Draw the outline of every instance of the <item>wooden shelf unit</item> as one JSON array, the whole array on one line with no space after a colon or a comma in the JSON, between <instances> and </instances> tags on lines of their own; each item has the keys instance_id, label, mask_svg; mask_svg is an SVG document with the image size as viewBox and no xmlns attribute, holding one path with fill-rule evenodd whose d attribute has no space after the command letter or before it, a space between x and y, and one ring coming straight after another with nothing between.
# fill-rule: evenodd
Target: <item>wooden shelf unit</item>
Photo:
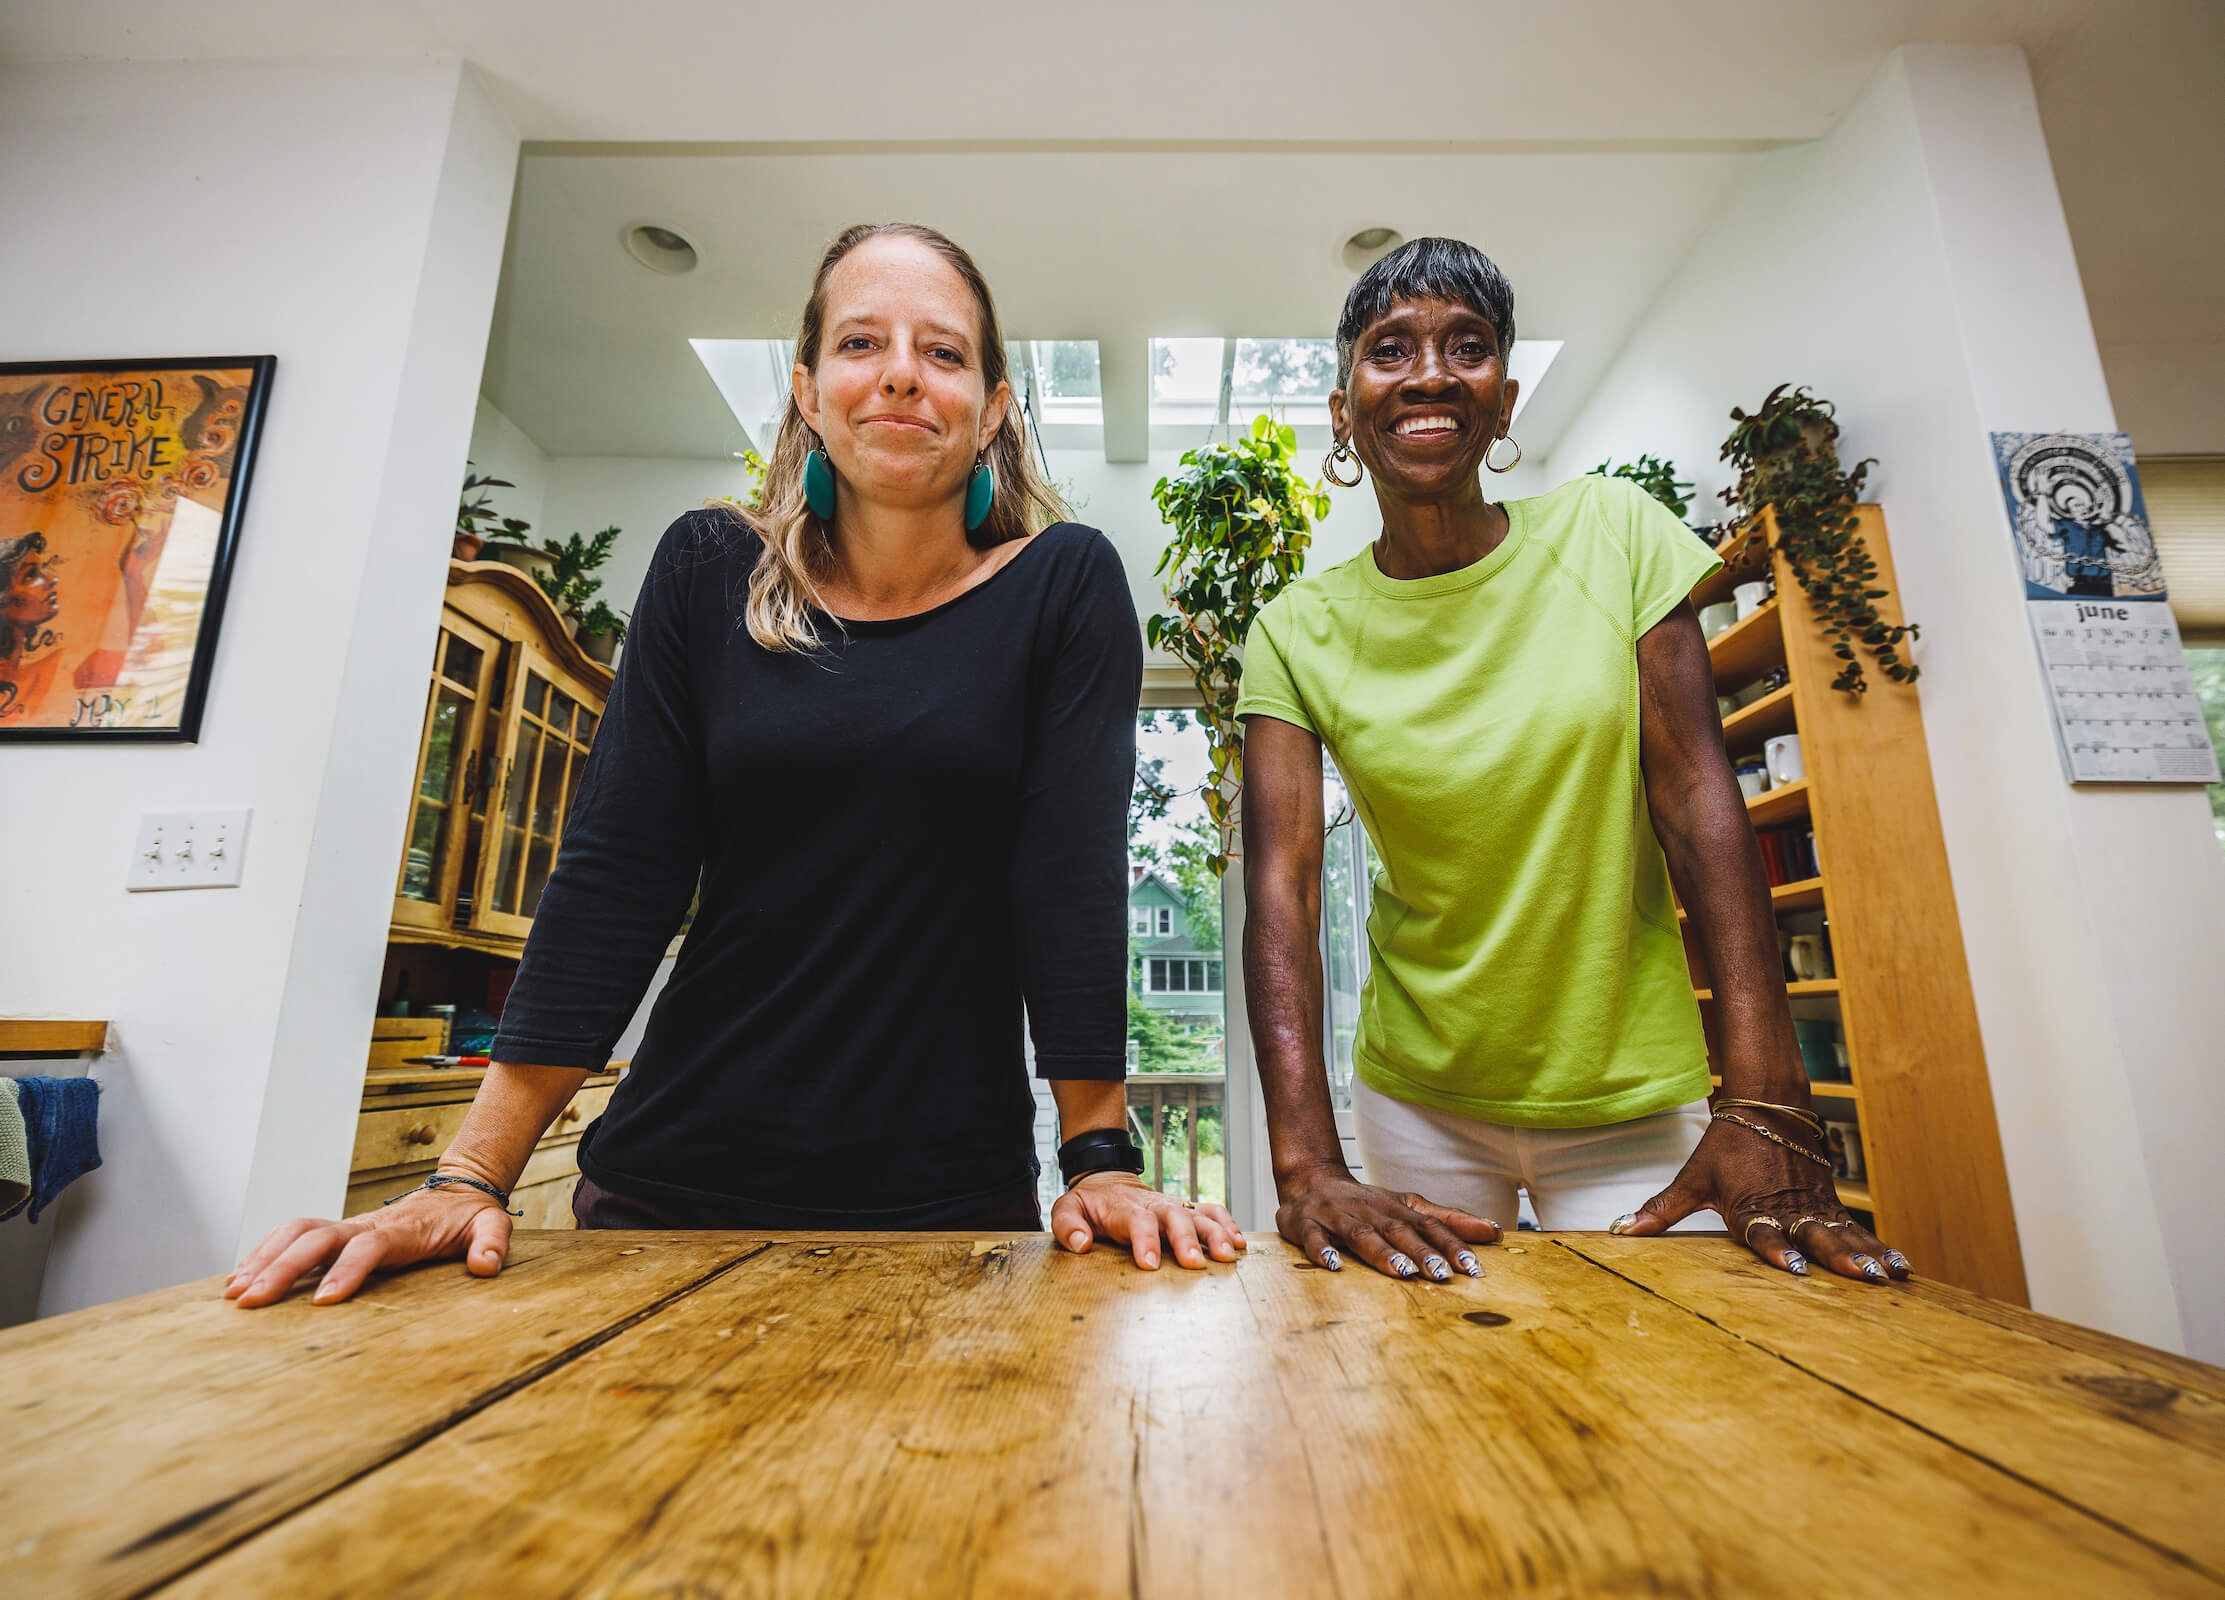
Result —
<instances>
[{"instance_id":1,"label":"wooden shelf unit","mask_svg":"<svg viewBox=\"0 0 2225 1600\"><path fill-rule=\"evenodd\" d=\"M1695 608L1730 598L1735 585L1774 574L1777 598L1708 643L1720 694L1743 688L1773 666L1785 666L1791 682L1725 719L1726 748L1744 756L1780 733L1799 733L1806 779L1749 800L1748 814L1758 829L1805 818L1815 832L1820 877L1772 889L1776 911L1825 910L1837 977L1786 986L1794 999L1836 1002L1853 1081L1810 1085L1823 1114L1857 1117L1862 1135L1866 1177L1836 1184L1844 1205L1874 1214L1880 1236L1909 1255L1920 1274L2022 1305L2028 1297L1994 1109L1939 822L1917 691L1887 678L1865 657L1869 692L1856 696L1829 687L1840 666L1777 542L1774 516L1765 512L1722 546L1726 567L1693 591ZM1890 597L1877 603L1888 624L1902 619L1881 510L1863 504L1859 528ZM1696 983L1713 1053L1718 1046L1712 992ZM1694 971L1705 976L1695 942Z\"/></svg>"}]
</instances>

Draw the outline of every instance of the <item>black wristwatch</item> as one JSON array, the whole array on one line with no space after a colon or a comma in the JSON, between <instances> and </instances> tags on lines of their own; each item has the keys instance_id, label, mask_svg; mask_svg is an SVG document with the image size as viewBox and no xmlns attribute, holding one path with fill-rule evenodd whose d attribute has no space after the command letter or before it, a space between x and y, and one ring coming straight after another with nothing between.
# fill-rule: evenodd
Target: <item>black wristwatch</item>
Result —
<instances>
[{"instance_id":1,"label":"black wristwatch","mask_svg":"<svg viewBox=\"0 0 2225 1600\"><path fill-rule=\"evenodd\" d=\"M1145 1167L1144 1154L1124 1128L1090 1129L1064 1142L1059 1148L1058 1159L1063 1182L1069 1189L1083 1177L1102 1171L1117 1171L1140 1175Z\"/></svg>"}]
</instances>

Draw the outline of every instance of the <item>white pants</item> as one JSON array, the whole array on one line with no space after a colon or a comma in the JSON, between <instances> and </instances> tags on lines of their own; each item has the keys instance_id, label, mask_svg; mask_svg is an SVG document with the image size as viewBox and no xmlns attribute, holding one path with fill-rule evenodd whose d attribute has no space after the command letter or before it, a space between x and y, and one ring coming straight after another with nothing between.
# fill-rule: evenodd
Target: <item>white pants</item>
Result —
<instances>
[{"instance_id":1,"label":"white pants","mask_svg":"<svg viewBox=\"0 0 2225 1600\"><path fill-rule=\"evenodd\" d=\"M1363 1181L1475 1213L1514 1231L1519 1191L1527 1191L1540 1227L1546 1230L1603 1230L1668 1187L1707 1129L1710 1109L1705 1100L1640 1119L1596 1127L1564 1129L1501 1126L1387 1097L1356 1078L1351 1085ZM1679 1227L1719 1228L1722 1224L1712 1211L1701 1211Z\"/></svg>"}]
</instances>

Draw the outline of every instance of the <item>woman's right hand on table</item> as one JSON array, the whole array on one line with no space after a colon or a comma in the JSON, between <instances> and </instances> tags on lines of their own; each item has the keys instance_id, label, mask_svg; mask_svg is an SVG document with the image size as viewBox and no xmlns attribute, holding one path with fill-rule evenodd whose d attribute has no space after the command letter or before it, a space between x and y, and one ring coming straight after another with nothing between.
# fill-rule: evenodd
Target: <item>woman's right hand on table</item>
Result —
<instances>
[{"instance_id":1,"label":"woman's right hand on table","mask_svg":"<svg viewBox=\"0 0 2225 1600\"><path fill-rule=\"evenodd\" d=\"M224 1293L243 1307L261 1307L283 1298L303 1275L323 1266L325 1273L312 1298L317 1305L337 1302L353 1294L373 1271L400 1267L422 1261L461 1257L472 1274L488 1278L500 1271L511 1239L511 1217L491 1197L459 1185L412 1194L392 1205L358 1217L338 1221L298 1218L273 1228L228 1278Z\"/></svg>"},{"instance_id":2,"label":"woman's right hand on table","mask_svg":"<svg viewBox=\"0 0 2225 1600\"><path fill-rule=\"evenodd\" d=\"M1497 1243L1501 1230L1495 1222L1437 1204L1416 1193L1401 1193L1360 1182L1342 1165L1299 1173L1279 1184L1278 1232L1311 1260L1332 1271L1341 1269L1339 1245L1387 1276L1449 1281L1455 1271L1480 1278L1484 1271L1469 1245Z\"/></svg>"}]
</instances>

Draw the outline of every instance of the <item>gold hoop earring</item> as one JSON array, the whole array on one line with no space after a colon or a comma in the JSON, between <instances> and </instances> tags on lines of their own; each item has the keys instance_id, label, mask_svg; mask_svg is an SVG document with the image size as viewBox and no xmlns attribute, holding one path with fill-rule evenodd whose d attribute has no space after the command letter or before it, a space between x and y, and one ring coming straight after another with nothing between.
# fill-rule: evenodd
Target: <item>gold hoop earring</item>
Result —
<instances>
[{"instance_id":1,"label":"gold hoop earring","mask_svg":"<svg viewBox=\"0 0 2225 1600\"><path fill-rule=\"evenodd\" d=\"M1504 473L1513 470L1521 461L1521 446L1509 436L1500 436L1515 446L1516 452L1515 458L1503 467L1492 464L1489 457L1489 449L1499 441L1495 439L1486 447L1485 466L1494 473Z\"/></svg>"},{"instance_id":2,"label":"gold hoop earring","mask_svg":"<svg viewBox=\"0 0 2225 1600\"><path fill-rule=\"evenodd\" d=\"M1322 471L1325 478L1331 483L1340 487L1356 487L1362 480L1363 473L1356 455L1345 441L1337 439L1332 449L1324 458ZM1352 465L1352 476L1348 479L1339 477L1335 470L1335 463L1348 462Z\"/></svg>"}]
</instances>

